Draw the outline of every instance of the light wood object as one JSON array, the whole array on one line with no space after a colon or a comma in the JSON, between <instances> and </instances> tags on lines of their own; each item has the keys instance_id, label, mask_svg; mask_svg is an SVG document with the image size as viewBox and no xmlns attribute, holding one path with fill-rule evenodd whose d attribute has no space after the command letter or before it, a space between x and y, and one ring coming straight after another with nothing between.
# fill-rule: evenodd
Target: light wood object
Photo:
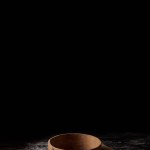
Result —
<instances>
[{"instance_id":1,"label":"light wood object","mask_svg":"<svg viewBox=\"0 0 150 150\"><path fill-rule=\"evenodd\" d=\"M62 134L52 137L48 142L48 150L111 150L113 149L103 144L100 139L94 136L85 134L77 133L68 133L66 134Z\"/></svg>"}]
</instances>

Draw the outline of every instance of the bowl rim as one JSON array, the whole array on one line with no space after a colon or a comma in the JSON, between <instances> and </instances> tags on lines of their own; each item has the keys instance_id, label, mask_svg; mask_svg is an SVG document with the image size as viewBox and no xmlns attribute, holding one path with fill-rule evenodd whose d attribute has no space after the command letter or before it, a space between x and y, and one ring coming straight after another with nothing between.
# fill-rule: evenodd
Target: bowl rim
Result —
<instances>
[{"instance_id":1,"label":"bowl rim","mask_svg":"<svg viewBox=\"0 0 150 150\"><path fill-rule=\"evenodd\" d=\"M94 139L98 140L99 144L100 145L96 145L98 146L93 149L95 149L102 146L102 142L101 139L93 135L84 133L62 133L64 134L59 134L52 137L48 140L48 146L50 146L59 150L63 150L65 149L61 149L57 147L55 147L55 146L51 144L51 140L61 136L72 135L81 135L93 137Z\"/></svg>"}]
</instances>

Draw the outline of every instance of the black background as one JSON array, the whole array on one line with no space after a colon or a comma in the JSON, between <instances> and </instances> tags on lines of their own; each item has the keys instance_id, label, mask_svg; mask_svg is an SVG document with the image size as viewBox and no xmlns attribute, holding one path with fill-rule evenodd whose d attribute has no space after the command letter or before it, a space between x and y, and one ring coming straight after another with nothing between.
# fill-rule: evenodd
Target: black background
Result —
<instances>
[{"instance_id":1,"label":"black background","mask_svg":"<svg viewBox=\"0 0 150 150\"><path fill-rule=\"evenodd\" d=\"M51 67L51 64L44 66L45 62L41 67L35 65L32 68L30 62L27 68L22 63L15 68L11 69L5 74L3 90L3 100L1 112L1 133L0 135L1 139L5 140L18 139L16 140L40 138L45 136L49 136L61 133L72 132L79 132L97 134L115 132L117 133L122 132L149 132L148 114L149 114L147 98L148 96L146 82L141 74L136 75L139 71L139 65L137 71L136 68L128 67L125 71L125 67L122 63L115 68L110 62L101 67L101 64L86 65L89 63L84 62L76 63L75 59L73 62L69 61L65 64L61 61L56 65ZM146 74L143 70L144 75ZM120 64L121 61L117 63Z\"/></svg>"},{"instance_id":2,"label":"black background","mask_svg":"<svg viewBox=\"0 0 150 150\"><path fill-rule=\"evenodd\" d=\"M148 113L149 115L148 102L149 96L148 85L149 87L148 63L147 54L142 54L147 39L143 39L142 31L137 27L140 15L137 15L137 21L135 13L126 16L126 12L121 14L119 9L113 13L106 10L97 11L96 8L93 16L90 11L88 14L83 11L83 15L70 14L70 10L65 12L65 14L60 13L55 10L51 12L47 11L36 13L36 11L27 15L27 13L20 13L20 10L15 13L8 13L9 19L4 26L6 27L4 39L6 39L4 45L7 53L1 55L2 72L1 83L0 138L5 140L20 139L27 139L67 132L79 132L99 134L103 132L125 132L129 131L136 132L149 132ZM14 51L7 51L7 49L14 49ZM102 15L97 16L98 12Z\"/></svg>"}]
</instances>

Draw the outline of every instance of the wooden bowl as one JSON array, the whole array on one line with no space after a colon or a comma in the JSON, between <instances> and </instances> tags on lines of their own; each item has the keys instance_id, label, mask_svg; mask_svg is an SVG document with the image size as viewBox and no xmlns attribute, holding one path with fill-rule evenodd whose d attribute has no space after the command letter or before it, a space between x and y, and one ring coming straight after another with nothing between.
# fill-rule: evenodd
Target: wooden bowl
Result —
<instances>
[{"instance_id":1,"label":"wooden bowl","mask_svg":"<svg viewBox=\"0 0 150 150\"><path fill-rule=\"evenodd\" d=\"M69 133L65 134L61 134L53 137L48 141L48 150L112 150L112 149L108 147L103 144L102 143L100 139L91 135L84 134L78 133Z\"/></svg>"}]
</instances>

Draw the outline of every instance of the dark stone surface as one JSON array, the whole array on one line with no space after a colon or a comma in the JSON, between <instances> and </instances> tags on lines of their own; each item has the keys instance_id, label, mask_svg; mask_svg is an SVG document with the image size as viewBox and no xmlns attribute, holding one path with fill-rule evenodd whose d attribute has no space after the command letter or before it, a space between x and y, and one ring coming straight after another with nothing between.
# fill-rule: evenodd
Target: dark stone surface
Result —
<instances>
[{"instance_id":1,"label":"dark stone surface","mask_svg":"<svg viewBox=\"0 0 150 150\"><path fill-rule=\"evenodd\" d=\"M100 136L99 136L106 145L110 146L116 150L149 150L150 148L150 134L140 133L112 133L110 134L104 134ZM47 142L49 138L44 138L43 140L27 142L25 143L18 142L8 143L1 143L0 146L0 150L47 150Z\"/></svg>"}]
</instances>

